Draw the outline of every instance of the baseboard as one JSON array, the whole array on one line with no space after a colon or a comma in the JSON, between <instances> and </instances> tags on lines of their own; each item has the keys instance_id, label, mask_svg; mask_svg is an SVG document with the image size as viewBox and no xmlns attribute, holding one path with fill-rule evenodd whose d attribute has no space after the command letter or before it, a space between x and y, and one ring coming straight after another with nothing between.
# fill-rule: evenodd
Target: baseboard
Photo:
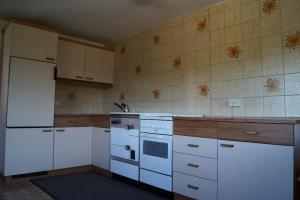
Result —
<instances>
[{"instance_id":1,"label":"baseboard","mask_svg":"<svg viewBox=\"0 0 300 200\"><path fill-rule=\"evenodd\" d=\"M100 168L96 166L92 166L92 171L96 172L105 176L112 178L112 173L108 170L101 168Z\"/></svg>"},{"instance_id":2,"label":"baseboard","mask_svg":"<svg viewBox=\"0 0 300 200\"><path fill-rule=\"evenodd\" d=\"M179 194L175 193L174 194L174 200L193 200L193 199Z\"/></svg>"}]
</instances>

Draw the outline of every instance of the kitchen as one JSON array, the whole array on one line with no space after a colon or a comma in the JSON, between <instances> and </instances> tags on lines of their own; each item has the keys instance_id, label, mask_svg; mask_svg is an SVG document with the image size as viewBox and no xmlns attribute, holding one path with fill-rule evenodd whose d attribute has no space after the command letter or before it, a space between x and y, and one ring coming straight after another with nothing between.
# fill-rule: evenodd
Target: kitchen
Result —
<instances>
[{"instance_id":1,"label":"kitchen","mask_svg":"<svg viewBox=\"0 0 300 200\"><path fill-rule=\"evenodd\" d=\"M296 0L274 0L178 1L136 0L114 3L92 1L86 4L74 0L74 9L54 1L46 4L49 10L41 5L27 11L18 0L5 2L0 11L0 25L2 32L1 103L0 170L3 180L0 184L0 199L24 199L27 195L34 199L181 199L231 200L266 199L298 199L300 168L299 152L300 116L300 22L300 2ZM124 15L122 20L114 18L117 12ZM98 24L111 24L103 29ZM98 9L103 12L93 12Z\"/></svg>"}]
</instances>

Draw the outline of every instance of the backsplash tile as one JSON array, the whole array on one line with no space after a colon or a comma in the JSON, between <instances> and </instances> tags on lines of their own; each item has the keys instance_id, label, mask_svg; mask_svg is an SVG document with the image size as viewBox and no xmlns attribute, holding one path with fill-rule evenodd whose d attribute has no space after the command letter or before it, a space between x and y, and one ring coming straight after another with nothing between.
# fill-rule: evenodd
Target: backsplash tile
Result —
<instances>
[{"instance_id":1,"label":"backsplash tile","mask_svg":"<svg viewBox=\"0 0 300 200\"><path fill-rule=\"evenodd\" d=\"M287 116L300 117L300 93L299 89L300 71L300 46L296 44L295 49L286 44L288 37L300 33L300 1L296 0L228 0L221 3L208 7L169 21L148 31L115 43L116 52L115 59L115 83L113 89L104 90L103 111L107 113L118 110L112 103L118 101L121 93L125 94L125 102L136 112L173 112L179 114L202 114L214 116L281 117ZM236 99L240 101L240 107L232 108L228 107L228 99ZM133 68L139 65L143 67L139 76L132 72ZM153 98L153 90L160 90L159 98ZM159 35L159 43L153 44L153 37ZM234 54L228 55L228 48L234 48ZM174 67L174 61L180 57L180 63ZM206 88L202 85L207 85L207 95L204 96ZM122 47L126 47L126 51L122 53Z\"/></svg>"}]
</instances>

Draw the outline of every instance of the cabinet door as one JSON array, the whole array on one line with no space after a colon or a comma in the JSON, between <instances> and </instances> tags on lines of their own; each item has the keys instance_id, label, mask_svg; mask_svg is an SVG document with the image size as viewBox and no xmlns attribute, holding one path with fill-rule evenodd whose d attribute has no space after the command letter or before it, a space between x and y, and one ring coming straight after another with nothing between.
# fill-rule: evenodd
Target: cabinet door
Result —
<instances>
[{"instance_id":1,"label":"cabinet door","mask_svg":"<svg viewBox=\"0 0 300 200\"><path fill-rule=\"evenodd\" d=\"M84 79L84 75L85 49L84 45L79 44L63 40L59 40L58 43L58 77L62 78L73 79L82 80Z\"/></svg>"},{"instance_id":2,"label":"cabinet door","mask_svg":"<svg viewBox=\"0 0 300 200\"><path fill-rule=\"evenodd\" d=\"M91 164L91 127L85 128L56 128L54 138L54 169L58 169L65 168L82 166Z\"/></svg>"},{"instance_id":3,"label":"cabinet door","mask_svg":"<svg viewBox=\"0 0 300 200\"><path fill-rule=\"evenodd\" d=\"M5 176L37 172L42 171L47 171L53 169L53 128L47 128L43 129L41 128L24 128L20 129L6 129L5 164Z\"/></svg>"},{"instance_id":4,"label":"cabinet door","mask_svg":"<svg viewBox=\"0 0 300 200\"><path fill-rule=\"evenodd\" d=\"M88 81L98 82L105 83L113 83L113 65L114 53L110 51L92 47L86 46L85 68L85 79Z\"/></svg>"},{"instance_id":5,"label":"cabinet door","mask_svg":"<svg viewBox=\"0 0 300 200\"><path fill-rule=\"evenodd\" d=\"M57 46L58 34L56 33L40 29L23 25L17 24L12 24L11 52L11 56L39 60L49 62L56 62L57 56Z\"/></svg>"},{"instance_id":6,"label":"cabinet door","mask_svg":"<svg viewBox=\"0 0 300 200\"><path fill-rule=\"evenodd\" d=\"M260 200L293 200L293 147L289 146L270 145L241 142L225 141L219 140L218 171L218 200L253 200L255 199Z\"/></svg>"},{"instance_id":7,"label":"cabinet door","mask_svg":"<svg viewBox=\"0 0 300 200\"><path fill-rule=\"evenodd\" d=\"M109 170L109 154L110 144L110 134L108 129L100 128L93 128L92 141L92 163L93 165L103 169Z\"/></svg>"}]
</instances>

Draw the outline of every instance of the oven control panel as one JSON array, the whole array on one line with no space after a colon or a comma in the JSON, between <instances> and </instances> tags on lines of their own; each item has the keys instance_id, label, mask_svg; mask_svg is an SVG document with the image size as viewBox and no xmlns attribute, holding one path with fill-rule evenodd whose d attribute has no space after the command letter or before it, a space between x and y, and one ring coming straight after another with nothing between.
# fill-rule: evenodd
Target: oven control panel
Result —
<instances>
[{"instance_id":1,"label":"oven control panel","mask_svg":"<svg viewBox=\"0 0 300 200\"><path fill-rule=\"evenodd\" d=\"M169 120L160 120L146 119L142 119L140 122L140 132L147 133L151 133L169 135L173 135L173 121Z\"/></svg>"}]
</instances>

